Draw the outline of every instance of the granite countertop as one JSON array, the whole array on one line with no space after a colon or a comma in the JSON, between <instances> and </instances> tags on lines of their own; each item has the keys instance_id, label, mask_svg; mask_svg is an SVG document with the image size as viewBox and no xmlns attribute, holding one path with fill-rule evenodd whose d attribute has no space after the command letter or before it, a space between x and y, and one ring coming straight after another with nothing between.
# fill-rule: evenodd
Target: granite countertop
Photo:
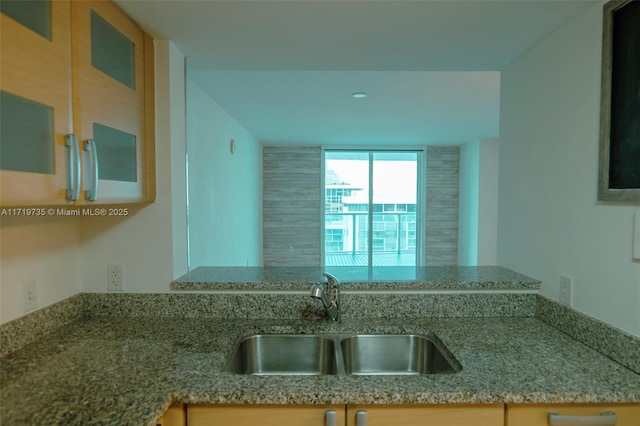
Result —
<instances>
[{"instance_id":1,"label":"granite countertop","mask_svg":"<svg viewBox=\"0 0 640 426\"><path fill-rule=\"evenodd\" d=\"M307 291L310 285L321 280L323 272L328 272L339 278L345 291L356 290L378 291L385 290L538 290L541 285L540 281L499 266L443 266L421 267L360 267L332 266L323 268L314 267L212 267L203 266L195 269L171 283L171 290L294 290Z\"/></svg>"},{"instance_id":2,"label":"granite countertop","mask_svg":"<svg viewBox=\"0 0 640 426\"><path fill-rule=\"evenodd\" d=\"M276 403L280 404L353 403L482 403L640 402L640 376L535 318L443 318L404 320L373 319L368 321L346 319L339 325L309 320L226 320L207 318L104 318L83 319L63 327L50 335L3 358L0 367L0 417L5 425L66 424L151 425L171 402L198 403ZM458 374L425 376L245 376L222 372L225 361L240 337L254 333L295 333L299 332L394 333L435 333L463 366Z\"/></svg>"}]
</instances>

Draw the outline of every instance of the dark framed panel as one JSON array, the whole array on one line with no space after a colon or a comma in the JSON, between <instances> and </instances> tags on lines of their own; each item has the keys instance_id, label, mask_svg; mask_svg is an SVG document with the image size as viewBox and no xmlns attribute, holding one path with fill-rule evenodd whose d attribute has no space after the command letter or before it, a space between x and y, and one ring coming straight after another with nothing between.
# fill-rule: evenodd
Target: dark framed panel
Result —
<instances>
[{"instance_id":1,"label":"dark framed panel","mask_svg":"<svg viewBox=\"0 0 640 426\"><path fill-rule=\"evenodd\" d=\"M603 11L603 46L602 69L599 177L598 199L604 201L619 201L640 202L640 0L615 0L605 4Z\"/></svg>"}]
</instances>

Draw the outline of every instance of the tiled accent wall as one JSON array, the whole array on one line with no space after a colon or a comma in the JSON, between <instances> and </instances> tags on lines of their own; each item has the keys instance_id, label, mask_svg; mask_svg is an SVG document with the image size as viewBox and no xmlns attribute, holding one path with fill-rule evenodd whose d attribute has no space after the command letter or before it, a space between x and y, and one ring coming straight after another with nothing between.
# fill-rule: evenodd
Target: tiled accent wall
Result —
<instances>
[{"instance_id":1,"label":"tiled accent wall","mask_svg":"<svg viewBox=\"0 0 640 426\"><path fill-rule=\"evenodd\" d=\"M263 214L263 240L264 266L320 266L321 250L321 171L322 155L320 147L265 146L263 150L264 187ZM424 261L424 266L448 266L457 264L458 254L458 212L460 147L447 147L435 146L427 148L426 175L426 194L427 198Z\"/></svg>"},{"instance_id":2,"label":"tiled accent wall","mask_svg":"<svg viewBox=\"0 0 640 426\"><path fill-rule=\"evenodd\" d=\"M321 249L321 165L322 159L320 147L310 147L264 146L263 152L263 246L264 266L319 266Z\"/></svg>"},{"instance_id":3,"label":"tiled accent wall","mask_svg":"<svg viewBox=\"0 0 640 426\"><path fill-rule=\"evenodd\" d=\"M437 266L456 265L458 258L458 222L460 149L456 146L447 147L441 146L430 146L427 150L426 173L426 214L425 247L424 253L425 259L424 266Z\"/></svg>"}]
</instances>

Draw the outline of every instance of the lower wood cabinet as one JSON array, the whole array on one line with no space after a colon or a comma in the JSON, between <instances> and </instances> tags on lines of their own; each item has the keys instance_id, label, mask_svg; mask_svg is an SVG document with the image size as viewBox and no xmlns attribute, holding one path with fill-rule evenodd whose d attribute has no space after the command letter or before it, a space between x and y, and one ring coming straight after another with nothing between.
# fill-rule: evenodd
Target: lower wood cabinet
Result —
<instances>
[{"instance_id":1,"label":"lower wood cabinet","mask_svg":"<svg viewBox=\"0 0 640 426\"><path fill-rule=\"evenodd\" d=\"M542 405L526 404L516 405L508 404L506 408L506 426L544 426L567 425L587 425L602 426L606 425L627 426L640 426L640 404L612 404L608 405L594 404L548 404ZM612 418L602 414L605 413L615 413L618 423L612 423ZM549 414L556 414L560 416L557 421L551 421Z\"/></svg>"},{"instance_id":2,"label":"lower wood cabinet","mask_svg":"<svg viewBox=\"0 0 640 426\"><path fill-rule=\"evenodd\" d=\"M347 405L347 426L472 426L502 426L504 422L504 407L501 403L493 405Z\"/></svg>"},{"instance_id":3,"label":"lower wood cabinet","mask_svg":"<svg viewBox=\"0 0 640 426\"><path fill-rule=\"evenodd\" d=\"M290 405L218 405L196 404L187 407L187 426L214 426L218 425L233 426L281 426L285 425L298 426L424 426L430 425L447 426L504 426L504 408L503 404L491 405L457 405L453 406L439 405ZM169 423L162 426L174 426Z\"/></svg>"},{"instance_id":4,"label":"lower wood cabinet","mask_svg":"<svg viewBox=\"0 0 640 426\"><path fill-rule=\"evenodd\" d=\"M607 425L624 426L640 426L640 404L519 404L421 405L255 405L173 404L158 422L158 426L305 426L537 426L586 425L603 426ZM613 417L606 413L615 413L617 423L611 423ZM560 416L557 421L550 418L550 414L556 414Z\"/></svg>"},{"instance_id":5,"label":"lower wood cabinet","mask_svg":"<svg viewBox=\"0 0 640 426\"><path fill-rule=\"evenodd\" d=\"M186 404L174 403L169 407L161 417L156 422L156 426L186 426Z\"/></svg>"},{"instance_id":6,"label":"lower wood cabinet","mask_svg":"<svg viewBox=\"0 0 640 426\"><path fill-rule=\"evenodd\" d=\"M306 426L343 426L345 422L345 405L224 405L190 404L187 408L187 426L215 426L219 425L230 426L281 426L285 425Z\"/></svg>"}]
</instances>

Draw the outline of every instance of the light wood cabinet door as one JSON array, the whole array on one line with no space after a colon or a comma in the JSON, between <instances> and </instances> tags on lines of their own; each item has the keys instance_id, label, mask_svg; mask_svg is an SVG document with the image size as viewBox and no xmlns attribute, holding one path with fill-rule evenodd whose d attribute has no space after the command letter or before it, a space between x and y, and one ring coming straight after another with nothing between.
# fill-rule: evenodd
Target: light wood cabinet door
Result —
<instances>
[{"instance_id":1,"label":"light wood cabinet door","mask_svg":"<svg viewBox=\"0 0 640 426\"><path fill-rule=\"evenodd\" d=\"M471 426L502 426L504 422L504 407L501 403L493 405L379 405L349 405L347 412L347 426Z\"/></svg>"},{"instance_id":2,"label":"light wood cabinet door","mask_svg":"<svg viewBox=\"0 0 640 426\"><path fill-rule=\"evenodd\" d=\"M187 408L187 426L283 426L287 425L296 426L341 426L345 424L345 405L225 405L189 404Z\"/></svg>"},{"instance_id":3,"label":"light wood cabinet door","mask_svg":"<svg viewBox=\"0 0 640 426\"><path fill-rule=\"evenodd\" d=\"M72 131L71 118L71 91L70 2L61 0L48 2L4 2L0 16L0 81L1 99L0 112L2 124L0 140L0 203L3 207L65 204L68 186L69 156L64 137ZM35 13L40 15L47 28L39 33L28 21L34 6L44 9Z\"/></svg>"},{"instance_id":4,"label":"light wood cabinet door","mask_svg":"<svg viewBox=\"0 0 640 426\"><path fill-rule=\"evenodd\" d=\"M154 41L147 35L110 0L47 0L38 2L10 1L0 2L0 70L0 119L0 203L1 207L130 203L151 202L155 200L154 67ZM66 138L71 134L77 135L77 139Z\"/></svg>"},{"instance_id":5,"label":"light wood cabinet door","mask_svg":"<svg viewBox=\"0 0 640 426\"><path fill-rule=\"evenodd\" d=\"M613 404L609 405L591 404L542 405L530 405L526 404L518 405L513 405L509 404L506 409L506 426L550 426L549 415L553 413L565 416L592 416L591 420L597 419L603 412L611 412L616 414L618 420L615 426L636 426L640 425L640 404ZM584 423L596 425L596 423Z\"/></svg>"},{"instance_id":6,"label":"light wood cabinet door","mask_svg":"<svg viewBox=\"0 0 640 426\"><path fill-rule=\"evenodd\" d=\"M112 2L96 0L72 1L73 108L74 128L83 149L87 150L83 160L83 202L97 202L101 204L144 202L153 201L155 195L154 186L147 185L148 181L155 179L152 166L154 151L146 148L153 143L150 127L145 120L148 116L146 109L153 109L153 73L148 70L153 67L153 49L142 30ZM95 141L96 158L91 151L90 140ZM97 188L95 184L95 164L97 164Z\"/></svg>"},{"instance_id":7,"label":"light wood cabinet door","mask_svg":"<svg viewBox=\"0 0 640 426\"><path fill-rule=\"evenodd\" d=\"M156 422L156 426L186 426L186 408L185 404L176 403L169 406L169 407L160 419Z\"/></svg>"}]
</instances>

